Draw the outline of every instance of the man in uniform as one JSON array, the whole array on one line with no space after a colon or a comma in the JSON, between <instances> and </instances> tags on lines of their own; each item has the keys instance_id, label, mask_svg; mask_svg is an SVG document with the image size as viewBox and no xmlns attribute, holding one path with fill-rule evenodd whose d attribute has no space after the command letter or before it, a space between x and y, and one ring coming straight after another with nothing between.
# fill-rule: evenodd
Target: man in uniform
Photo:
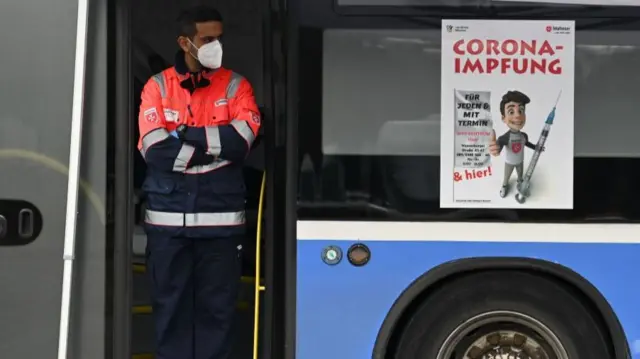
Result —
<instances>
[{"instance_id":1,"label":"man in uniform","mask_svg":"<svg viewBox=\"0 0 640 359\"><path fill-rule=\"evenodd\" d=\"M175 59L175 66L154 75L146 84L142 93L139 117L140 138L138 147L148 166L143 188L147 196L147 209L145 215L145 230L147 234L147 262L155 319L156 359L224 359L230 356L230 332L241 272L241 254L245 220L245 188L242 169L244 160L259 130L261 121L251 85L244 77L221 66L223 23L219 12L207 6L199 6L186 11L179 17L180 33L177 41L180 49Z\"/></svg>"}]
</instances>

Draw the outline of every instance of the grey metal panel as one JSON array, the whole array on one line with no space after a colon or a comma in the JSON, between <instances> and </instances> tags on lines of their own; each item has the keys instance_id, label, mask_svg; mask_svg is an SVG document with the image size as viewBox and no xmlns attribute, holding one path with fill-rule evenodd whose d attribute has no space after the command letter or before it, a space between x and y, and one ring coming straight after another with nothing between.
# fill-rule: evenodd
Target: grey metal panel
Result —
<instances>
[{"instance_id":1,"label":"grey metal panel","mask_svg":"<svg viewBox=\"0 0 640 359\"><path fill-rule=\"evenodd\" d=\"M89 185L92 192L90 197L85 190L79 198L79 213L77 233L75 278L72 304L73 312L71 331L70 358L77 359L104 359L105 317L105 263L106 238L105 223L106 211L105 200L106 196L107 118L107 0L92 0L89 15L89 29L87 43L87 68L85 90L85 104L81 169L81 176Z\"/></svg>"},{"instance_id":2,"label":"grey metal panel","mask_svg":"<svg viewBox=\"0 0 640 359\"><path fill-rule=\"evenodd\" d=\"M57 348L61 289L62 255L69 147L77 4L75 0L52 0L45 3L37 0L3 1L0 5L0 46L3 50L0 75L0 197L30 200L42 211L44 222L43 231L35 242L23 247L0 247L0 352L3 359L54 358ZM87 98L85 135L81 176L88 183L80 194L78 246L72 330L72 358L103 358L104 300L105 228L103 224L106 170L105 158L106 90L106 1L96 0L92 11L89 41L91 53L87 70Z\"/></svg>"}]
</instances>

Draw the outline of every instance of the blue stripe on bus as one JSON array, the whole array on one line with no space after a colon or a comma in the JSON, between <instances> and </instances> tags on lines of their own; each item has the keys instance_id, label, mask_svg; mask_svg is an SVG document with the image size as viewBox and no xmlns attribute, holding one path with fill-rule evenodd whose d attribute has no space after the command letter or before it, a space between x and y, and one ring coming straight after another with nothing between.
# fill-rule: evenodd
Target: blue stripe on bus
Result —
<instances>
[{"instance_id":1,"label":"blue stripe on bus","mask_svg":"<svg viewBox=\"0 0 640 359\"><path fill-rule=\"evenodd\" d=\"M386 314L399 295L410 283L429 269L451 260L471 257L498 256L535 258L558 263L573 269L597 287L610 304L618 317L628 338L632 352L632 359L640 359L640 287L635 279L639 277L640 257L640 244L540 243L421 242L383 241L364 242L371 248L372 259L365 267L354 267L344 258L337 266L326 265L321 259L322 249L329 245L341 246L344 253L354 241L314 241L298 241L297 304L297 359L370 359L377 334Z\"/></svg>"}]
</instances>

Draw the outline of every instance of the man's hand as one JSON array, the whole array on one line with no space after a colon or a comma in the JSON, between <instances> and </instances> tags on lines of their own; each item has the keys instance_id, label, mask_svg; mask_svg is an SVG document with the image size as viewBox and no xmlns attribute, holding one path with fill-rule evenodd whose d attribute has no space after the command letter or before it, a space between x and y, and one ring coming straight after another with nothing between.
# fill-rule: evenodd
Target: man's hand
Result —
<instances>
[{"instance_id":1,"label":"man's hand","mask_svg":"<svg viewBox=\"0 0 640 359\"><path fill-rule=\"evenodd\" d=\"M500 149L497 143L496 138L495 130L492 130L491 136L488 148L491 155L495 157L500 155Z\"/></svg>"}]
</instances>

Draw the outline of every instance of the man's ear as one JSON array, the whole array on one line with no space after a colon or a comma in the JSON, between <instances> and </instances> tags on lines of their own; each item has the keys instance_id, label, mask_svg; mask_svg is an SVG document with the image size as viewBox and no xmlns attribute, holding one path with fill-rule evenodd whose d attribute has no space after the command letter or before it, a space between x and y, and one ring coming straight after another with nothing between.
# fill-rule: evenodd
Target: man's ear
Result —
<instances>
[{"instance_id":1,"label":"man's ear","mask_svg":"<svg viewBox=\"0 0 640 359\"><path fill-rule=\"evenodd\" d=\"M504 115L501 115L501 118L503 122L507 122L504 120L506 120Z\"/></svg>"},{"instance_id":2,"label":"man's ear","mask_svg":"<svg viewBox=\"0 0 640 359\"><path fill-rule=\"evenodd\" d=\"M180 48L185 52L189 52L190 43L189 42L187 38L183 36L179 36L177 39L177 42Z\"/></svg>"}]
</instances>

